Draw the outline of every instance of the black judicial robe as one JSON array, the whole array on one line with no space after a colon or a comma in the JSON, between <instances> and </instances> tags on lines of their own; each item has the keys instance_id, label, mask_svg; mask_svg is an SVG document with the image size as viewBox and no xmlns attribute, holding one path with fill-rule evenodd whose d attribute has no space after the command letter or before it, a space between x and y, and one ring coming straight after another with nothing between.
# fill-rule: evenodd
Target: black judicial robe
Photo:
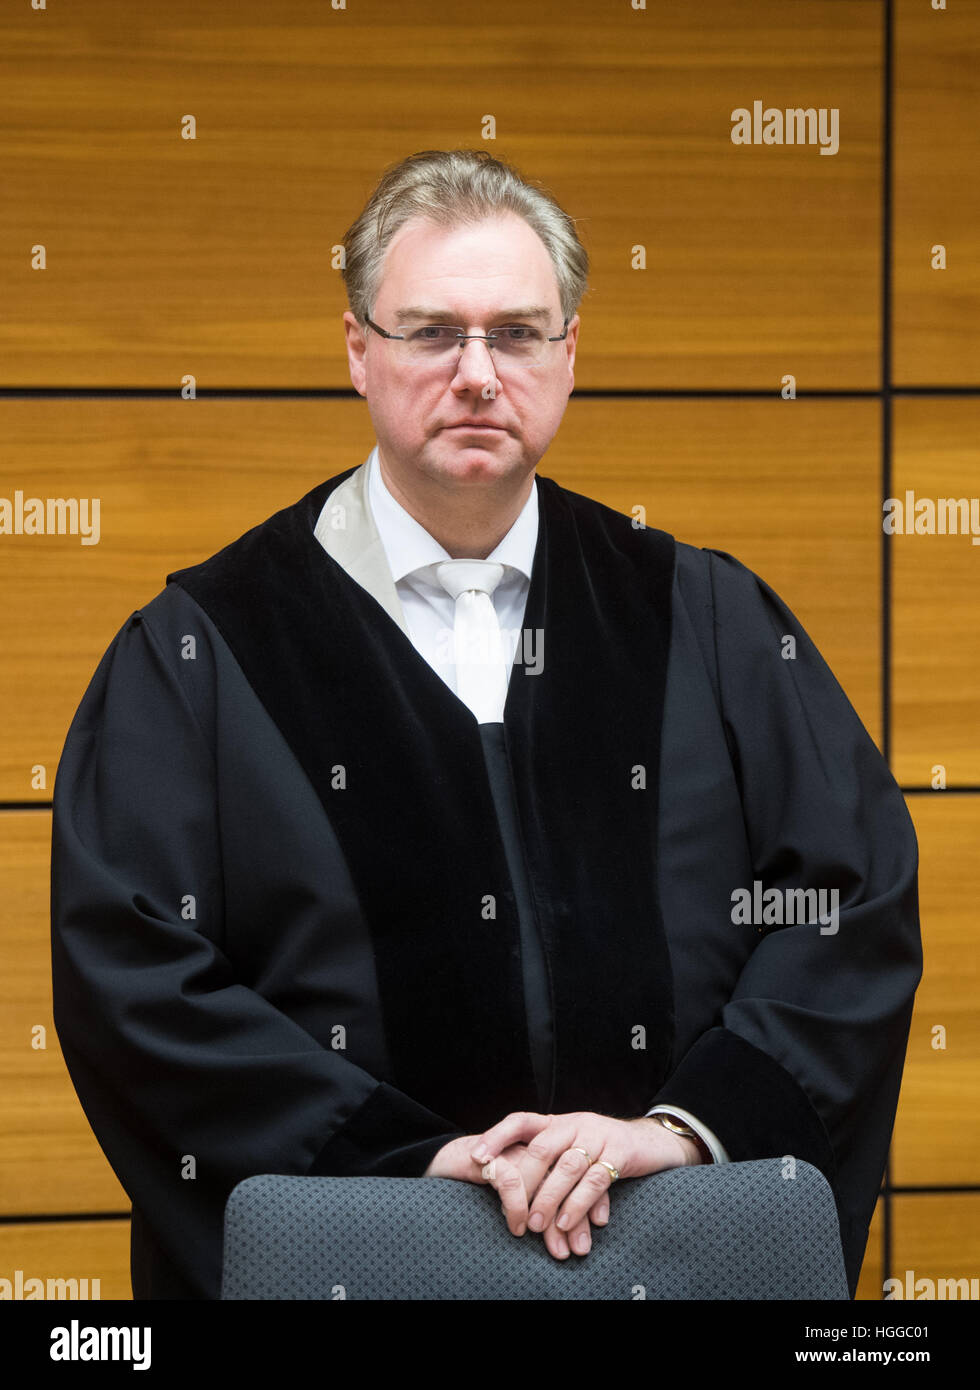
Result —
<instances>
[{"instance_id":1,"label":"black judicial robe","mask_svg":"<svg viewBox=\"0 0 980 1390\"><path fill-rule=\"evenodd\" d=\"M685 1107L715 1131L733 1161L789 1154L817 1165L834 1188L852 1294L887 1156L920 964L915 835L899 789L838 684L792 613L764 582L728 554L690 547L539 476L539 531L524 626L543 634L543 670L514 666L502 725L480 727L373 596L325 551L313 534L320 508L354 469L331 478L203 563L169 576L166 588L125 622L100 662L69 731L53 794L52 954L55 1027L83 1110L132 1203L132 1274L136 1298L217 1298L224 1202L235 1183L254 1173L419 1175L449 1138L482 1130L512 1110L593 1111L631 1118L662 1102ZM839 890L838 927L733 921L733 892L754 886Z\"/></svg>"}]
</instances>

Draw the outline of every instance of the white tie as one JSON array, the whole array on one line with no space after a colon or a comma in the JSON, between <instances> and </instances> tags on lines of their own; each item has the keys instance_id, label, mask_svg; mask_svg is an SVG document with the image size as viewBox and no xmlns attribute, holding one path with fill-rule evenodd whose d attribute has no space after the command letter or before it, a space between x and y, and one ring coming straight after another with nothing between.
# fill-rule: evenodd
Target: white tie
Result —
<instances>
[{"instance_id":1,"label":"white tie","mask_svg":"<svg viewBox=\"0 0 980 1390\"><path fill-rule=\"evenodd\" d=\"M439 582L455 600L454 643L458 696L473 713L480 724L502 722L508 686L507 655L504 650L499 623L491 596L504 574L504 566L492 561L460 559L442 562L436 568L436 576Z\"/></svg>"}]
</instances>

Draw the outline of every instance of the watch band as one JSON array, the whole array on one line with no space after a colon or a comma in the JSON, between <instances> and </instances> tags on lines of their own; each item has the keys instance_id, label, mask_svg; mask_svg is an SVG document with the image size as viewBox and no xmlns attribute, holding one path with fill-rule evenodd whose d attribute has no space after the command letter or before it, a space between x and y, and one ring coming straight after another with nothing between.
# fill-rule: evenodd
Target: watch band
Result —
<instances>
[{"instance_id":1,"label":"watch band","mask_svg":"<svg viewBox=\"0 0 980 1390\"><path fill-rule=\"evenodd\" d=\"M667 1115L662 1112L658 1112L652 1117L658 1121L671 1132L692 1139L698 1149L703 1163L712 1163L713 1159L706 1143L692 1128L680 1122L677 1117Z\"/></svg>"}]
</instances>

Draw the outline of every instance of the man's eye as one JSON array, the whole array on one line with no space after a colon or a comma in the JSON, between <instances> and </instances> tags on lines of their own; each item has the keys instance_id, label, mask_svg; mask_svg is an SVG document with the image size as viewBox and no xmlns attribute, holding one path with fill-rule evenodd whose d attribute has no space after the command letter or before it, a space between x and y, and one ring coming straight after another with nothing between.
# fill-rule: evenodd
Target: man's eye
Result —
<instances>
[{"instance_id":1,"label":"man's eye","mask_svg":"<svg viewBox=\"0 0 980 1390\"><path fill-rule=\"evenodd\" d=\"M460 329L443 325L422 325L411 332L411 338L418 341L435 342L447 341L458 336Z\"/></svg>"},{"instance_id":2,"label":"man's eye","mask_svg":"<svg viewBox=\"0 0 980 1390\"><path fill-rule=\"evenodd\" d=\"M493 331L497 337L513 343L535 341L540 337L539 331L528 325L512 325Z\"/></svg>"}]
</instances>

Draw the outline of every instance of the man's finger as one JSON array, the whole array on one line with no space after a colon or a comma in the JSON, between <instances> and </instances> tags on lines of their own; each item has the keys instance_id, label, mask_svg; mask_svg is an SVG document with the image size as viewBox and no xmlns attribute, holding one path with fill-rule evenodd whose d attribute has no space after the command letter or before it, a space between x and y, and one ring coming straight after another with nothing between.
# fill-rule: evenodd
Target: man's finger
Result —
<instances>
[{"instance_id":1,"label":"man's finger","mask_svg":"<svg viewBox=\"0 0 980 1390\"><path fill-rule=\"evenodd\" d=\"M523 1235L527 1227L528 1205L524 1181L519 1169L507 1159L498 1157L489 1161L483 1171L484 1180L495 1189L501 1202L501 1207L511 1233L516 1236Z\"/></svg>"},{"instance_id":2,"label":"man's finger","mask_svg":"<svg viewBox=\"0 0 980 1390\"><path fill-rule=\"evenodd\" d=\"M529 1207L548 1171L546 1166L528 1156L526 1145L516 1144L503 1149L501 1156L514 1163L521 1173Z\"/></svg>"},{"instance_id":3,"label":"man's finger","mask_svg":"<svg viewBox=\"0 0 980 1390\"><path fill-rule=\"evenodd\" d=\"M589 1219L586 1217L565 1233L571 1252L577 1256L583 1256L589 1252L592 1245Z\"/></svg>"},{"instance_id":4,"label":"man's finger","mask_svg":"<svg viewBox=\"0 0 980 1390\"><path fill-rule=\"evenodd\" d=\"M594 1172L590 1154L581 1146L564 1149L554 1166L538 1187L532 1199L530 1217L531 1229L545 1231L555 1220L562 1204L575 1191L591 1195L591 1201L578 1214L579 1218L586 1216L588 1212L604 1195L604 1187L589 1182L589 1174Z\"/></svg>"},{"instance_id":5,"label":"man's finger","mask_svg":"<svg viewBox=\"0 0 980 1390\"><path fill-rule=\"evenodd\" d=\"M564 1260L571 1256L566 1236L552 1224L541 1234L546 1249L555 1259Z\"/></svg>"},{"instance_id":6,"label":"man's finger","mask_svg":"<svg viewBox=\"0 0 980 1390\"><path fill-rule=\"evenodd\" d=\"M608 1191L612 1181L608 1168L597 1163L589 1167L576 1186L569 1192L551 1218L559 1229L576 1230L579 1224ZM537 1198L534 1206L539 1209L539 1203Z\"/></svg>"},{"instance_id":7,"label":"man's finger","mask_svg":"<svg viewBox=\"0 0 980 1390\"><path fill-rule=\"evenodd\" d=\"M515 1143L526 1142L547 1126L553 1117L533 1112L513 1112L478 1137L473 1145L471 1152L474 1161L482 1164L499 1154L504 1149Z\"/></svg>"}]
</instances>

